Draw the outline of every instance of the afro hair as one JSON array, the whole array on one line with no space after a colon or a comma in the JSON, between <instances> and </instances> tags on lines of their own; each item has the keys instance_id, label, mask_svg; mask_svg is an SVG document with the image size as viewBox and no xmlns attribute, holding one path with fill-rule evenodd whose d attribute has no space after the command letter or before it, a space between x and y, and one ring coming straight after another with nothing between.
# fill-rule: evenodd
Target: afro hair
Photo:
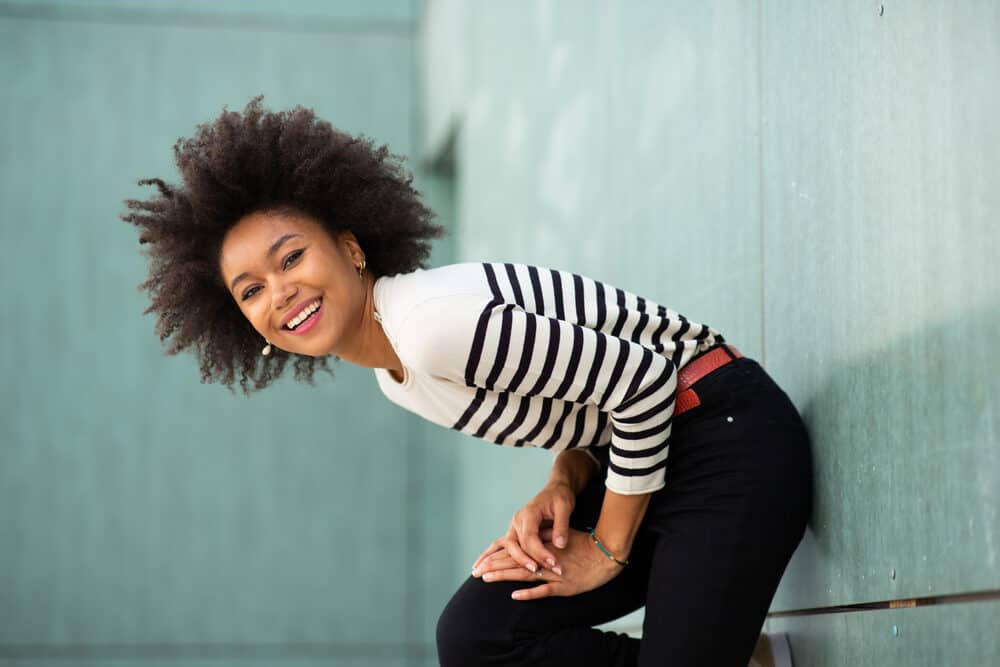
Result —
<instances>
[{"instance_id":1,"label":"afro hair","mask_svg":"<svg viewBox=\"0 0 1000 667\"><path fill-rule=\"evenodd\" d=\"M326 358L300 355L277 349L268 356L261 355L261 338L240 310L223 282L218 258L225 235L242 217L257 211L295 210L315 218L332 234L348 229L366 251L366 265L374 278L426 268L431 239L445 235L445 228L432 223L435 214L423 205L409 175L400 167L405 157L390 153L385 145L376 147L368 137L341 132L303 106L273 113L261 108L262 94L251 99L241 114L224 109L215 121L198 125L192 139L179 138L174 146L175 160L183 182L177 187L157 178L139 179L138 185L155 184L159 193L146 200L127 199L121 219L140 227L139 242L149 260L149 277L137 287L149 291L151 303L144 313L155 312L161 342L172 336L165 354L174 355L194 345L201 372L201 383L220 382L232 390L237 377L244 395L261 389L282 375L292 356L295 378L312 384L317 366L333 375Z\"/></svg>"}]
</instances>

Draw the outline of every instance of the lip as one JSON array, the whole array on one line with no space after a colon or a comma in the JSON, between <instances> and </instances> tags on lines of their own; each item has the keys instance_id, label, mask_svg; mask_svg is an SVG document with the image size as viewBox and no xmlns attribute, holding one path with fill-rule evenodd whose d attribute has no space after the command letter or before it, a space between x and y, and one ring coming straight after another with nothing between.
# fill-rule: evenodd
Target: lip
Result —
<instances>
[{"instance_id":1,"label":"lip","mask_svg":"<svg viewBox=\"0 0 1000 667\"><path fill-rule=\"evenodd\" d=\"M295 317L307 306L318 299L320 300L320 307L322 307L322 297L313 297L304 300L295 305L295 307L291 308L288 312L282 319L279 328L285 331L288 331L285 325Z\"/></svg>"},{"instance_id":2,"label":"lip","mask_svg":"<svg viewBox=\"0 0 1000 667\"><path fill-rule=\"evenodd\" d=\"M323 304L321 301L319 308L311 315L309 320L301 324L295 330L290 330L285 327L282 327L282 331L287 334L296 335L303 334L313 329L323 315Z\"/></svg>"},{"instance_id":3,"label":"lip","mask_svg":"<svg viewBox=\"0 0 1000 667\"><path fill-rule=\"evenodd\" d=\"M317 317L313 318L314 323L319 314L323 309L323 297L314 297L295 304L295 307L289 310L287 315L281 318L281 325L279 328L286 333L295 333L305 330L300 328L293 331L285 326L294 319L302 312L305 307L319 299L319 308L317 308L315 314ZM313 326L310 324L310 328Z\"/></svg>"}]
</instances>

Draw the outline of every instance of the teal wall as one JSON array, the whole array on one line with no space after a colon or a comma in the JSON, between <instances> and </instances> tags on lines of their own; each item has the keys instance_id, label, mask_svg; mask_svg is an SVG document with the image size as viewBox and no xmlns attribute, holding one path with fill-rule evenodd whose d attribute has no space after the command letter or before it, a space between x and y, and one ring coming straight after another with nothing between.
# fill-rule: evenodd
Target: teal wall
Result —
<instances>
[{"instance_id":1,"label":"teal wall","mask_svg":"<svg viewBox=\"0 0 1000 667\"><path fill-rule=\"evenodd\" d=\"M529 261L584 273L639 293L718 328L743 352L760 361L790 395L808 422L816 451L817 511L772 606L772 612L1000 589L1000 448L1000 363L994 349L1000 334L1000 190L995 185L1000 166L1000 7L994 2L733 3L553 1L496 3L431 0L420 22L424 156L430 158L452 141L455 163L457 259ZM767 628L791 631L801 665L988 664L999 652L1000 601L959 603L926 608L772 618ZM550 454L495 447L453 433L458 449L458 578L545 480ZM640 613L616 625L633 631L640 627Z\"/></svg>"},{"instance_id":2,"label":"teal wall","mask_svg":"<svg viewBox=\"0 0 1000 667\"><path fill-rule=\"evenodd\" d=\"M223 108L239 109L258 92L272 110L302 103L345 130L366 133L411 158L417 185L453 235L438 242L431 262L516 259L578 271L642 294L716 327L784 385L808 421L816 449L817 512L774 601L773 612L1000 589L997 558L1000 493L998 360L991 349L1000 332L996 172L1000 142L1000 11L995 3L733 3L419 0L296 3L164 0L0 2L0 74L5 122L0 123L0 225L3 341L0 365L0 665L247 664L432 666L436 616L475 558L546 479L551 453L497 447L428 423L383 401L370 371L342 364L312 387L289 381L250 399L199 382L193 357L165 357L137 286L146 270L134 229L118 220L124 198L149 195L137 178L175 175L170 146ZM988 664L999 651L1000 601L772 618L768 630L790 630L799 665ZM636 631L642 612L609 625Z\"/></svg>"},{"instance_id":3,"label":"teal wall","mask_svg":"<svg viewBox=\"0 0 1000 667\"><path fill-rule=\"evenodd\" d=\"M363 132L407 156L418 150L414 2L359 2L348 3L200 2L102 2L0 3L0 73L4 115L0 128L0 224L3 342L0 352L0 665L326 665L410 667L434 665L433 632L438 613L450 594L454 564L453 462L446 444L427 434L431 425L383 400L370 369L334 364L336 378L320 375L314 387L290 380L249 399L217 385L201 385L194 356L165 357L139 285L146 273L135 228L117 219L126 198L150 196L135 180L156 175L177 182L171 145L227 106L238 111L258 92L271 110L301 104L350 132ZM448 187L421 173L419 181L432 198ZM431 265L450 261L448 241L438 245Z\"/></svg>"}]
</instances>

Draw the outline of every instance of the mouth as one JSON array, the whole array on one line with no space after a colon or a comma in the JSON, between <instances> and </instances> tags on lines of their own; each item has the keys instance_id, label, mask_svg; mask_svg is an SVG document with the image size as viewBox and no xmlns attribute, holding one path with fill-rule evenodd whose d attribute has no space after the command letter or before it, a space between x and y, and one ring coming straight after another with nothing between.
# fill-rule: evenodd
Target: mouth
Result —
<instances>
[{"instance_id":1,"label":"mouth","mask_svg":"<svg viewBox=\"0 0 1000 667\"><path fill-rule=\"evenodd\" d=\"M322 298L318 298L318 304L313 311L306 318L299 320L294 319L281 327L283 332L295 335L300 335L305 333L314 328L316 324L322 316L323 312L323 305Z\"/></svg>"}]
</instances>

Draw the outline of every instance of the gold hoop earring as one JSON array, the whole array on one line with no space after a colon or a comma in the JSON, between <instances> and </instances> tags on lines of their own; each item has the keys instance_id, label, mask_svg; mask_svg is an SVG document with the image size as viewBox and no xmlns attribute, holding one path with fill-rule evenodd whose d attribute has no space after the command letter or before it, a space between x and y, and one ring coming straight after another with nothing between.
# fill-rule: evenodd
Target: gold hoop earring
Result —
<instances>
[{"instance_id":1,"label":"gold hoop earring","mask_svg":"<svg viewBox=\"0 0 1000 667\"><path fill-rule=\"evenodd\" d=\"M366 262L367 261L363 259L362 263L360 267L358 267L358 272L359 278L363 281L364 281L364 277L363 273L365 268Z\"/></svg>"}]
</instances>

